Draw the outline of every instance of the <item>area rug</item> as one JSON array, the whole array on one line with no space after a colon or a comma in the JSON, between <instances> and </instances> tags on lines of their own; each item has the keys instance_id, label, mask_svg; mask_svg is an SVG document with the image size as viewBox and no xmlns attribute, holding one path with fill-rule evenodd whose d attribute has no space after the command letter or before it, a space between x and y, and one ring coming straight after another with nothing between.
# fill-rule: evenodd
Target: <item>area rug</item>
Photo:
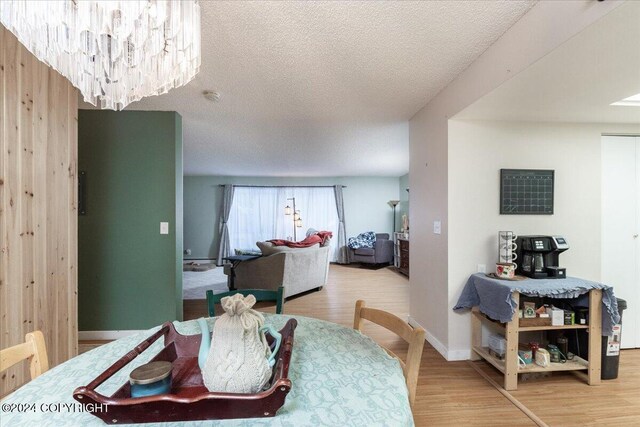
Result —
<instances>
[{"instance_id":1,"label":"area rug","mask_svg":"<svg viewBox=\"0 0 640 427\"><path fill-rule=\"evenodd\" d=\"M183 271L183 299L206 299L206 290L212 290L214 294L228 291L227 278L223 271L223 268L216 268L206 271Z\"/></svg>"}]
</instances>

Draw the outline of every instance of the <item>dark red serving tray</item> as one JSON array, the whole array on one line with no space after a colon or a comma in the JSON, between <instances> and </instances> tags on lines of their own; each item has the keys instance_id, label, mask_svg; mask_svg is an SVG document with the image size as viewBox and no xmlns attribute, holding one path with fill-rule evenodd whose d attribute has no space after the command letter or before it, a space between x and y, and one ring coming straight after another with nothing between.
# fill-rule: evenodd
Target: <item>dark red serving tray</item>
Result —
<instances>
[{"instance_id":1,"label":"dark red serving tray","mask_svg":"<svg viewBox=\"0 0 640 427\"><path fill-rule=\"evenodd\" d=\"M246 394L210 392L203 386L201 371L198 366L197 359L201 339L200 335L181 335L175 329L173 323L169 322L162 325L161 329L134 348L96 378L89 385L77 388L72 396L84 406L85 410L109 424L145 423L247 418L273 417L283 405L286 397L291 388L291 381L287 378L292 353L294 333L298 321L290 318L280 332L282 336L282 344L278 352L269 389L256 394ZM126 383L109 398L94 390L133 360L153 343L163 335L165 347L151 361L170 361L173 365L171 394L134 398L130 398L130 384Z\"/></svg>"}]
</instances>

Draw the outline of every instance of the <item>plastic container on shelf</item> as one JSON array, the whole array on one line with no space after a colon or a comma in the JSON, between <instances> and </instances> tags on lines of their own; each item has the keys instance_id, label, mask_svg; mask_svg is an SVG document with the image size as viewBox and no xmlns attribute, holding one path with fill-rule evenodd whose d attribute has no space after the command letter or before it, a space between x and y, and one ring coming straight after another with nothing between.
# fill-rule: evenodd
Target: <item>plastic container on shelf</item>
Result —
<instances>
[{"instance_id":1,"label":"plastic container on shelf","mask_svg":"<svg viewBox=\"0 0 640 427\"><path fill-rule=\"evenodd\" d=\"M504 336L502 335L491 333L488 338L488 342L489 348L492 352L500 358L504 358L506 351L506 341Z\"/></svg>"}]
</instances>

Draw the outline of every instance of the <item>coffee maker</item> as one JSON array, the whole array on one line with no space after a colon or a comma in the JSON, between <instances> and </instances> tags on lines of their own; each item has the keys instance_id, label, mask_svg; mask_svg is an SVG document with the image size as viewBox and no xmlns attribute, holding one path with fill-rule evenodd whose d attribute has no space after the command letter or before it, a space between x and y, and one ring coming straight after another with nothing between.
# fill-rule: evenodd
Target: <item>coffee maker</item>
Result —
<instances>
[{"instance_id":1,"label":"coffee maker","mask_svg":"<svg viewBox=\"0 0 640 427\"><path fill-rule=\"evenodd\" d=\"M517 240L517 252L518 266L517 273L534 279L549 278L566 278L566 269L559 267L559 254L570 248L565 238L561 236L519 236Z\"/></svg>"}]
</instances>

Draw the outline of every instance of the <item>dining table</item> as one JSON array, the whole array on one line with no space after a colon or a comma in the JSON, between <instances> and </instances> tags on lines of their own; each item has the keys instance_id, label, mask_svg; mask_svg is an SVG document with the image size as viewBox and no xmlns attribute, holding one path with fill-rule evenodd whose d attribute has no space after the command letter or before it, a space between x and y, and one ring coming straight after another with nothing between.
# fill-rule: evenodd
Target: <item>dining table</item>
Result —
<instances>
[{"instance_id":1,"label":"dining table","mask_svg":"<svg viewBox=\"0 0 640 427\"><path fill-rule=\"evenodd\" d=\"M265 314L265 324L281 329L290 318L297 320L289 372L292 387L284 403L274 417L142 424L167 427L188 426L296 426L414 426L405 380L399 362L368 337L353 329L322 320L301 316ZM18 389L3 400L0 412L0 426L95 426L106 425L103 421L85 410L73 397L74 390L89 383L143 340L159 330L159 326L108 343L73 358L51 369ZM164 347L159 339L126 366L98 387L97 391L106 396L112 395L128 380L130 372L138 366L148 362ZM201 334L196 320L181 322L173 322L177 332L186 335ZM216 318L207 318L210 328L214 326Z\"/></svg>"}]
</instances>

